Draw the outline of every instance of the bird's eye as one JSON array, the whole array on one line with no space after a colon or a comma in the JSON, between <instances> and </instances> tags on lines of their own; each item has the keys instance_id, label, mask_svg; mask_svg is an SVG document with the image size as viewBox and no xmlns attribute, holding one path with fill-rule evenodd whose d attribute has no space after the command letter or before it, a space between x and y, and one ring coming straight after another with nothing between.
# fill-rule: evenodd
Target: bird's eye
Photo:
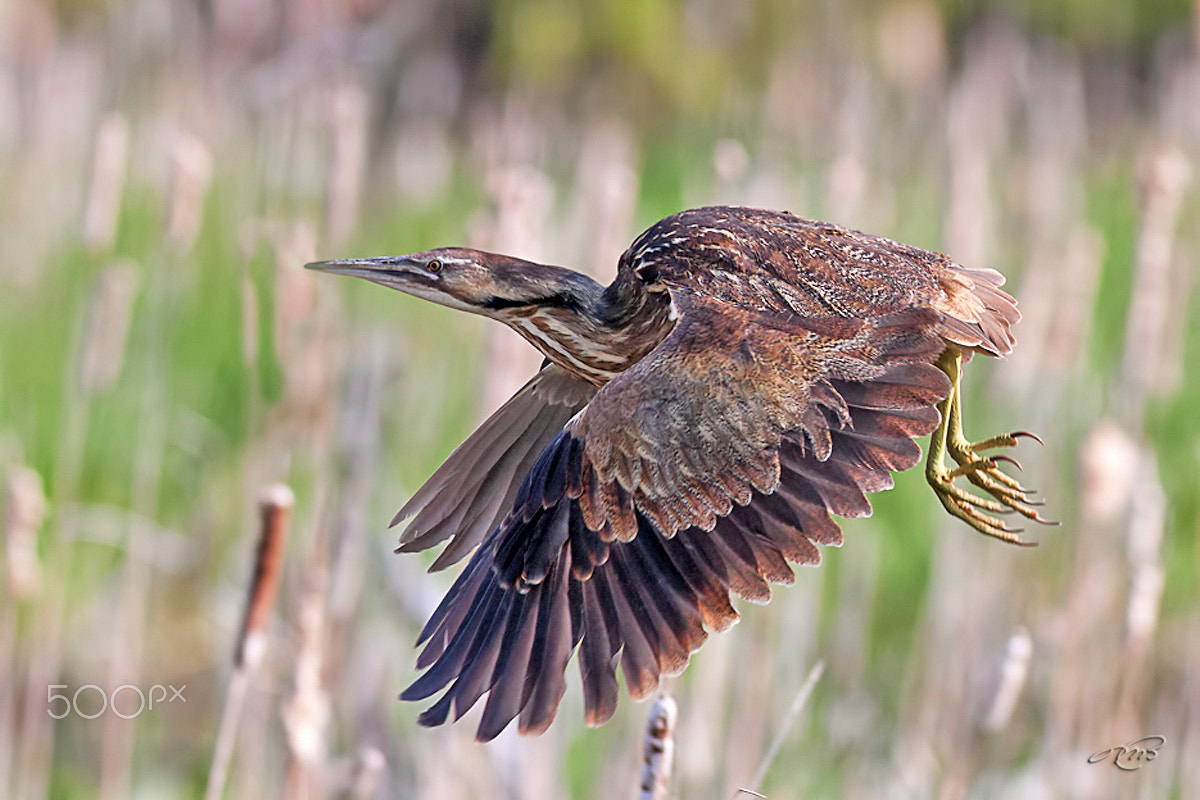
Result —
<instances>
[{"instance_id":1,"label":"bird's eye","mask_svg":"<svg viewBox=\"0 0 1200 800\"><path fill-rule=\"evenodd\" d=\"M428 262L426 266L427 271L431 273L437 273L441 271L444 263L438 259L433 259Z\"/></svg>"}]
</instances>

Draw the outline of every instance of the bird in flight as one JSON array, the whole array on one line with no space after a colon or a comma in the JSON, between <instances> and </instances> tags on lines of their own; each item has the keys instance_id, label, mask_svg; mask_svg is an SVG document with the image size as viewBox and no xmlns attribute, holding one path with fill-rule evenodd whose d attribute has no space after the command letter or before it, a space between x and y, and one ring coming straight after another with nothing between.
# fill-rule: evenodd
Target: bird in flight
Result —
<instances>
[{"instance_id":1,"label":"bird in flight","mask_svg":"<svg viewBox=\"0 0 1200 800\"><path fill-rule=\"evenodd\" d=\"M443 695L418 718L429 727L459 718L487 694L476 738L490 741L516 718L521 733L542 733L551 723L566 689L565 668L574 653L579 664L587 725L601 725L613 715L618 699L618 665L634 699L653 692L662 676L679 674L710 632L724 630L739 618L730 595L761 603L770 599L770 585L794 582L791 564L818 564L818 545L841 545L841 531L830 515L859 518L872 512L866 494L893 487L892 475L921 460L915 437L931 434L925 476L947 511L984 535L1026 544L998 515L1012 512L1043 523L1030 492L998 467L1023 431L971 443L962 432L960 369L976 352L1003 357L1015 344L1009 328L1021 316L998 271L960 267L943 255L783 212L716 206L683 211L653 225L620 257L616 279L607 287L571 270L463 248L436 249L406 256L317 262L310 269L355 276L440 304L499 320L521 334L546 357L542 370L459 446L399 512L392 524L409 519L397 552L419 551L448 541L431 569L445 568L473 552L469 561L418 637L420 677L400 695L408 701Z\"/></svg>"}]
</instances>

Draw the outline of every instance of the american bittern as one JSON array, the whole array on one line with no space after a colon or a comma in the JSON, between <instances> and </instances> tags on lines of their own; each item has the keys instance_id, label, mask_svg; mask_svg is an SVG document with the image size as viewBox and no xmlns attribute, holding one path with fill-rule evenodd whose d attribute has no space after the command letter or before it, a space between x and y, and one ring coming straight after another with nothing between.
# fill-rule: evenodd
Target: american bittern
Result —
<instances>
[{"instance_id":1,"label":"american bittern","mask_svg":"<svg viewBox=\"0 0 1200 800\"><path fill-rule=\"evenodd\" d=\"M476 551L420 635L418 667L427 670L400 696L413 701L447 690L419 719L425 725L443 724L453 707L456 720L488 693L477 736L488 741L518 716L521 733L539 733L550 725L565 690L565 668L577 648L588 725L608 721L618 701L617 663L634 698L653 692L661 676L680 673L711 630L724 630L738 618L730 593L761 603L769 598L769 584L795 580L789 564L818 564L818 545L839 545L842 533L830 516L860 517L872 511L865 494L892 487L892 472L910 469L921 457L913 438L933 432L926 475L946 510L977 530L1009 542L1025 543L995 515L1011 511L1042 522L1027 490L979 453L1014 445L1021 432L970 443L961 432L960 366L977 351L998 357L1011 351L1018 312L997 271L965 269L942 255L783 212L713 206L682 212L651 226L620 258L617 277L608 288L569 270L466 249L437 249L402 257L327 261L310 268L357 276L437 303L500 320L529 340L547 359L542 371L451 454L392 521L410 518L398 551L418 551L450 539L433 566L440 569ZM973 483L984 496L963 489L958 479Z\"/></svg>"}]
</instances>

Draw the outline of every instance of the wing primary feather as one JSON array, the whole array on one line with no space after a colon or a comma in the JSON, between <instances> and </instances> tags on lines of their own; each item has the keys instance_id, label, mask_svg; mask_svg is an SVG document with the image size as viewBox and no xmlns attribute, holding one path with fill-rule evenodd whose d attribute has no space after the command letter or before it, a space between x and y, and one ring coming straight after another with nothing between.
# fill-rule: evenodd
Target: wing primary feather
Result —
<instances>
[{"instance_id":1,"label":"wing primary feather","mask_svg":"<svg viewBox=\"0 0 1200 800\"><path fill-rule=\"evenodd\" d=\"M682 571L667 544L670 540L665 540L652 530L646 530L636 538L646 559L639 566L648 573L647 587L661 603L656 604L659 609L671 609L670 613L664 613L664 618L685 653L685 659L702 645L708 634L704 631L705 601Z\"/></svg>"},{"instance_id":2,"label":"wing primary feather","mask_svg":"<svg viewBox=\"0 0 1200 800\"><path fill-rule=\"evenodd\" d=\"M566 689L565 672L572 650L572 630L567 588L570 574L569 551L564 551L563 557L552 566L545 581L539 614L539 630L534 642L523 691L522 708L519 717L519 731L524 734L535 734L544 732L552 722Z\"/></svg>"},{"instance_id":3,"label":"wing primary feather","mask_svg":"<svg viewBox=\"0 0 1200 800\"><path fill-rule=\"evenodd\" d=\"M470 650L464 660L464 665L451 690L455 697L454 703L455 719L460 719L495 682L494 673L501 645L504 641L510 613L516 598L512 592L502 592L498 602L487 616L491 619L491 623L480 626Z\"/></svg>"},{"instance_id":4,"label":"wing primary feather","mask_svg":"<svg viewBox=\"0 0 1200 800\"><path fill-rule=\"evenodd\" d=\"M569 523L570 537L570 545L572 552L572 573L577 580L584 581L590 578L595 568L606 563L609 557L609 545L599 533L588 528L585 523L578 503L573 502L569 504L571 518Z\"/></svg>"},{"instance_id":5,"label":"wing primary feather","mask_svg":"<svg viewBox=\"0 0 1200 800\"><path fill-rule=\"evenodd\" d=\"M537 535L524 543L524 564L520 577L521 583L530 584L542 582L562 557L569 538L570 504L562 501L556 506L545 511Z\"/></svg>"},{"instance_id":6,"label":"wing primary feather","mask_svg":"<svg viewBox=\"0 0 1200 800\"><path fill-rule=\"evenodd\" d=\"M712 533L712 540L721 552L721 558L727 569L727 578L730 591L745 599L758 604L766 603L770 599L771 589L760 573L753 551L731 519L727 517L719 521Z\"/></svg>"},{"instance_id":7,"label":"wing primary feather","mask_svg":"<svg viewBox=\"0 0 1200 800\"><path fill-rule=\"evenodd\" d=\"M448 645L436 655L436 660L425 663L429 668L402 692L401 700L420 700L429 697L459 675L475 640L475 636L485 621L487 607L491 599L494 581L490 581L471 599L469 612L463 621L453 632ZM489 620L486 625L491 625L495 620ZM426 657L423 651L421 658Z\"/></svg>"},{"instance_id":8,"label":"wing primary feather","mask_svg":"<svg viewBox=\"0 0 1200 800\"><path fill-rule=\"evenodd\" d=\"M630 602L623 583L617 587L609 586L609 597L617 614L622 645L620 665L630 695L639 700L656 688L658 683L658 660L654 643L648 639ZM615 567L622 562L624 551L620 548L614 548L608 564ZM615 569L612 577L617 577Z\"/></svg>"},{"instance_id":9,"label":"wing primary feather","mask_svg":"<svg viewBox=\"0 0 1200 800\"><path fill-rule=\"evenodd\" d=\"M416 642L418 646L428 641L432 646L434 633L459 626L466 615L471 609L470 599L476 595L485 580L491 577L491 559L484 556L482 549L465 567L423 628ZM420 659L425 658L424 651ZM421 659L417 665L421 666Z\"/></svg>"},{"instance_id":10,"label":"wing primary feather","mask_svg":"<svg viewBox=\"0 0 1200 800\"><path fill-rule=\"evenodd\" d=\"M809 539L801 516L781 491L777 490L774 494L758 497L753 504L739 513L739 518L748 519L757 516L757 523L746 526L754 530L760 530L780 551L783 557L792 563L805 564L819 564L820 553Z\"/></svg>"},{"instance_id":11,"label":"wing primary feather","mask_svg":"<svg viewBox=\"0 0 1200 800\"><path fill-rule=\"evenodd\" d=\"M679 577L686 582L692 596L692 602L704 625L715 632L727 629L738 617L730 602L728 590L718 575L706 564L702 563L701 556L690 546L691 530L677 534L672 540L658 541L658 546L662 548L665 557L671 560Z\"/></svg>"},{"instance_id":12,"label":"wing primary feather","mask_svg":"<svg viewBox=\"0 0 1200 800\"><path fill-rule=\"evenodd\" d=\"M914 465L920 460L921 452L919 446L909 438L877 436L856 429L836 432L833 436L836 450L848 458L882 472L902 471ZM803 457L803 453L798 453L798 457ZM785 450L789 444L785 441ZM796 457L789 453L788 457Z\"/></svg>"},{"instance_id":13,"label":"wing primary feather","mask_svg":"<svg viewBox=\"0 0 1200 800\"><path fill-rule=\"evenodd\" d=\"M777 494L787 502L793 511L801 520L801 529L810 541L828 546L840 546L843 540L840 527L831 519L829 512L819 494L811 485L803 481L789 481L778 489Z\"/></svg>"},{"instance_id":14,"label":"wing primary feather","mask_svg":"<svg viewBox=\"0 0 1200 800\"><path fill-rule=\"evenodd\" d=\"M579 663L581 682L583 688L586 724L593 727L608 721L614 713L618 699L618 686L615 674L618 656L622 643L618 633L618 613L613 603L604 573L599 573L582 585L583 611L585 634L580 644Z\"/></svg>"},{"instance_id":15,"label":"wing primary feather","mask_svg":"<svg viewBox=\"0 0 1200 800\"><path fill-rule=\"evenodd\" d=\"M453 692L447 691L435 704L418 715L418 724L425 727L435 727L444 724L447 720L453 699Z\"/></svg>"},{"instance_id":16,"label":"wing primary feather","mask_svg":"<svg viewBox=\"0 0 1200 800\"><path fill-rule=\"evenodd\" d=\"M558 437L550 446L553 450L554 458L547 468L546 479L543 489L542 503L545 507L562 501L566 495L568 473L570 463L575 457L574 439L567 431L560 433Z\"/></svg>"},{"instance_id":17,"label":"wing primary feather","mask_svg":"<svg viewBox=\"0 0 1200 800\"><path fill-rule=\"evenodd\" d=\"M794 583L795 577L780 547L767 536L762 527L762 520L750 509L751 514L729 518L731 525L727 530L727 542L736 539L740 533L740 541L750 550L759 575L769 583L775 583L787 585Z\"/></svg>"},{"instance_id":18,"label":"wing primary feather","mask_svg":"<svg viewBox=\"0 0 1200 800\"><path fill-rule=\"evenodd\" d=\"M663 618L663 609L658 608L646 592L645 575L640 568L636 544L636 538L629 545L620 548L610 561L614 568L613 574L619 586L619 594L630 607L632 623L639 627L655 658L656 666L654 670L656 681L664 662L674 662L671 654L672 644L666 633L667 626Z\"/></svg>"},{"instance_id":19,"label":"wing primary feather","mask_svg":"<svg viewBox=\"0 0 1200 800\"><path fill-rule=\"evenodd\" d=\"M522 612L515 627L505 639L497 660L496 679L488 694L476 736L477 740L484 742L492 740L516 717L520 710L524 683L528 667L537 626L541 585L535 585L528 594L521 595L519 604Z\"/></svg>"},{"instance_id":20,"label":"wing primary feather","mask_svg":"<svg viewBox=\"0 0 1200 800\"><path fill-rule=\"evenodd\" d=\"M859 487L843 475L837 462L826 461L813 463L805 459L796 459L787 461L786 467L792 472L811 483L821 496L827 508L837 515L848 518L867 516L871 513L871 505Z\"/></svg>"}]
</instances>

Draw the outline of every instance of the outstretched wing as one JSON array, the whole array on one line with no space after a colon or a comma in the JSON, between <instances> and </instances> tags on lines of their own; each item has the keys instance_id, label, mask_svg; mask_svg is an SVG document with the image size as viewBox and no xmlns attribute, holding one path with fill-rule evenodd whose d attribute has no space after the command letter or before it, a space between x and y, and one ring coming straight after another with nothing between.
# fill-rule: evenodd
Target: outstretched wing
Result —
<instances>
[{"instance_id":1,"label":"outstretched wing","mask_svg":"<svg viewBox=\"0 0 1200 800\"><path fill-rule=\"evenodd\" d=\"M554 439L566 422L585 406L595 393L595 387L577 379L557 366L547 365L483 423L446 460L392 519L393 526L412 516L402 535L397 552L420 551L453 537L430 568L436 571L452 564L474 549L510 509L520 483L543 449Z\"/></svg>"},{"instance_id":2,"label":"outstretched wing","mask_svg":"<svg viewBox=\"0 0 1200 800\"><path fill-rule=\"evenodd\" d=\"M418 666L428 670L401 695L410 701L446 692L419 720L430 726L461 715L488 693L477 737L490 740L516 717L523 733L540 732L552 722L565 688L565 667L577 648L588 724L602 724L616 709L618 663L634 698L653 691L661 675L678 673L711 630L723 630L738 618L730 594L765 602L771 582L792 582L789 563L817 563L817 544L839 544L842 535L829 515L862 516L871 510L864 493L891 487L890 471L910 468L921 456L912 438L932 431L939 419L934 405L950 391L946 376L931 363L945 345L933 331L940 314L926 307L897 311L873 320L761 313L675 291L679 323L652 353L603 387L545 448L522 483L509 515L484 541L422 632Z\"/></svg>"}]
</instances>

